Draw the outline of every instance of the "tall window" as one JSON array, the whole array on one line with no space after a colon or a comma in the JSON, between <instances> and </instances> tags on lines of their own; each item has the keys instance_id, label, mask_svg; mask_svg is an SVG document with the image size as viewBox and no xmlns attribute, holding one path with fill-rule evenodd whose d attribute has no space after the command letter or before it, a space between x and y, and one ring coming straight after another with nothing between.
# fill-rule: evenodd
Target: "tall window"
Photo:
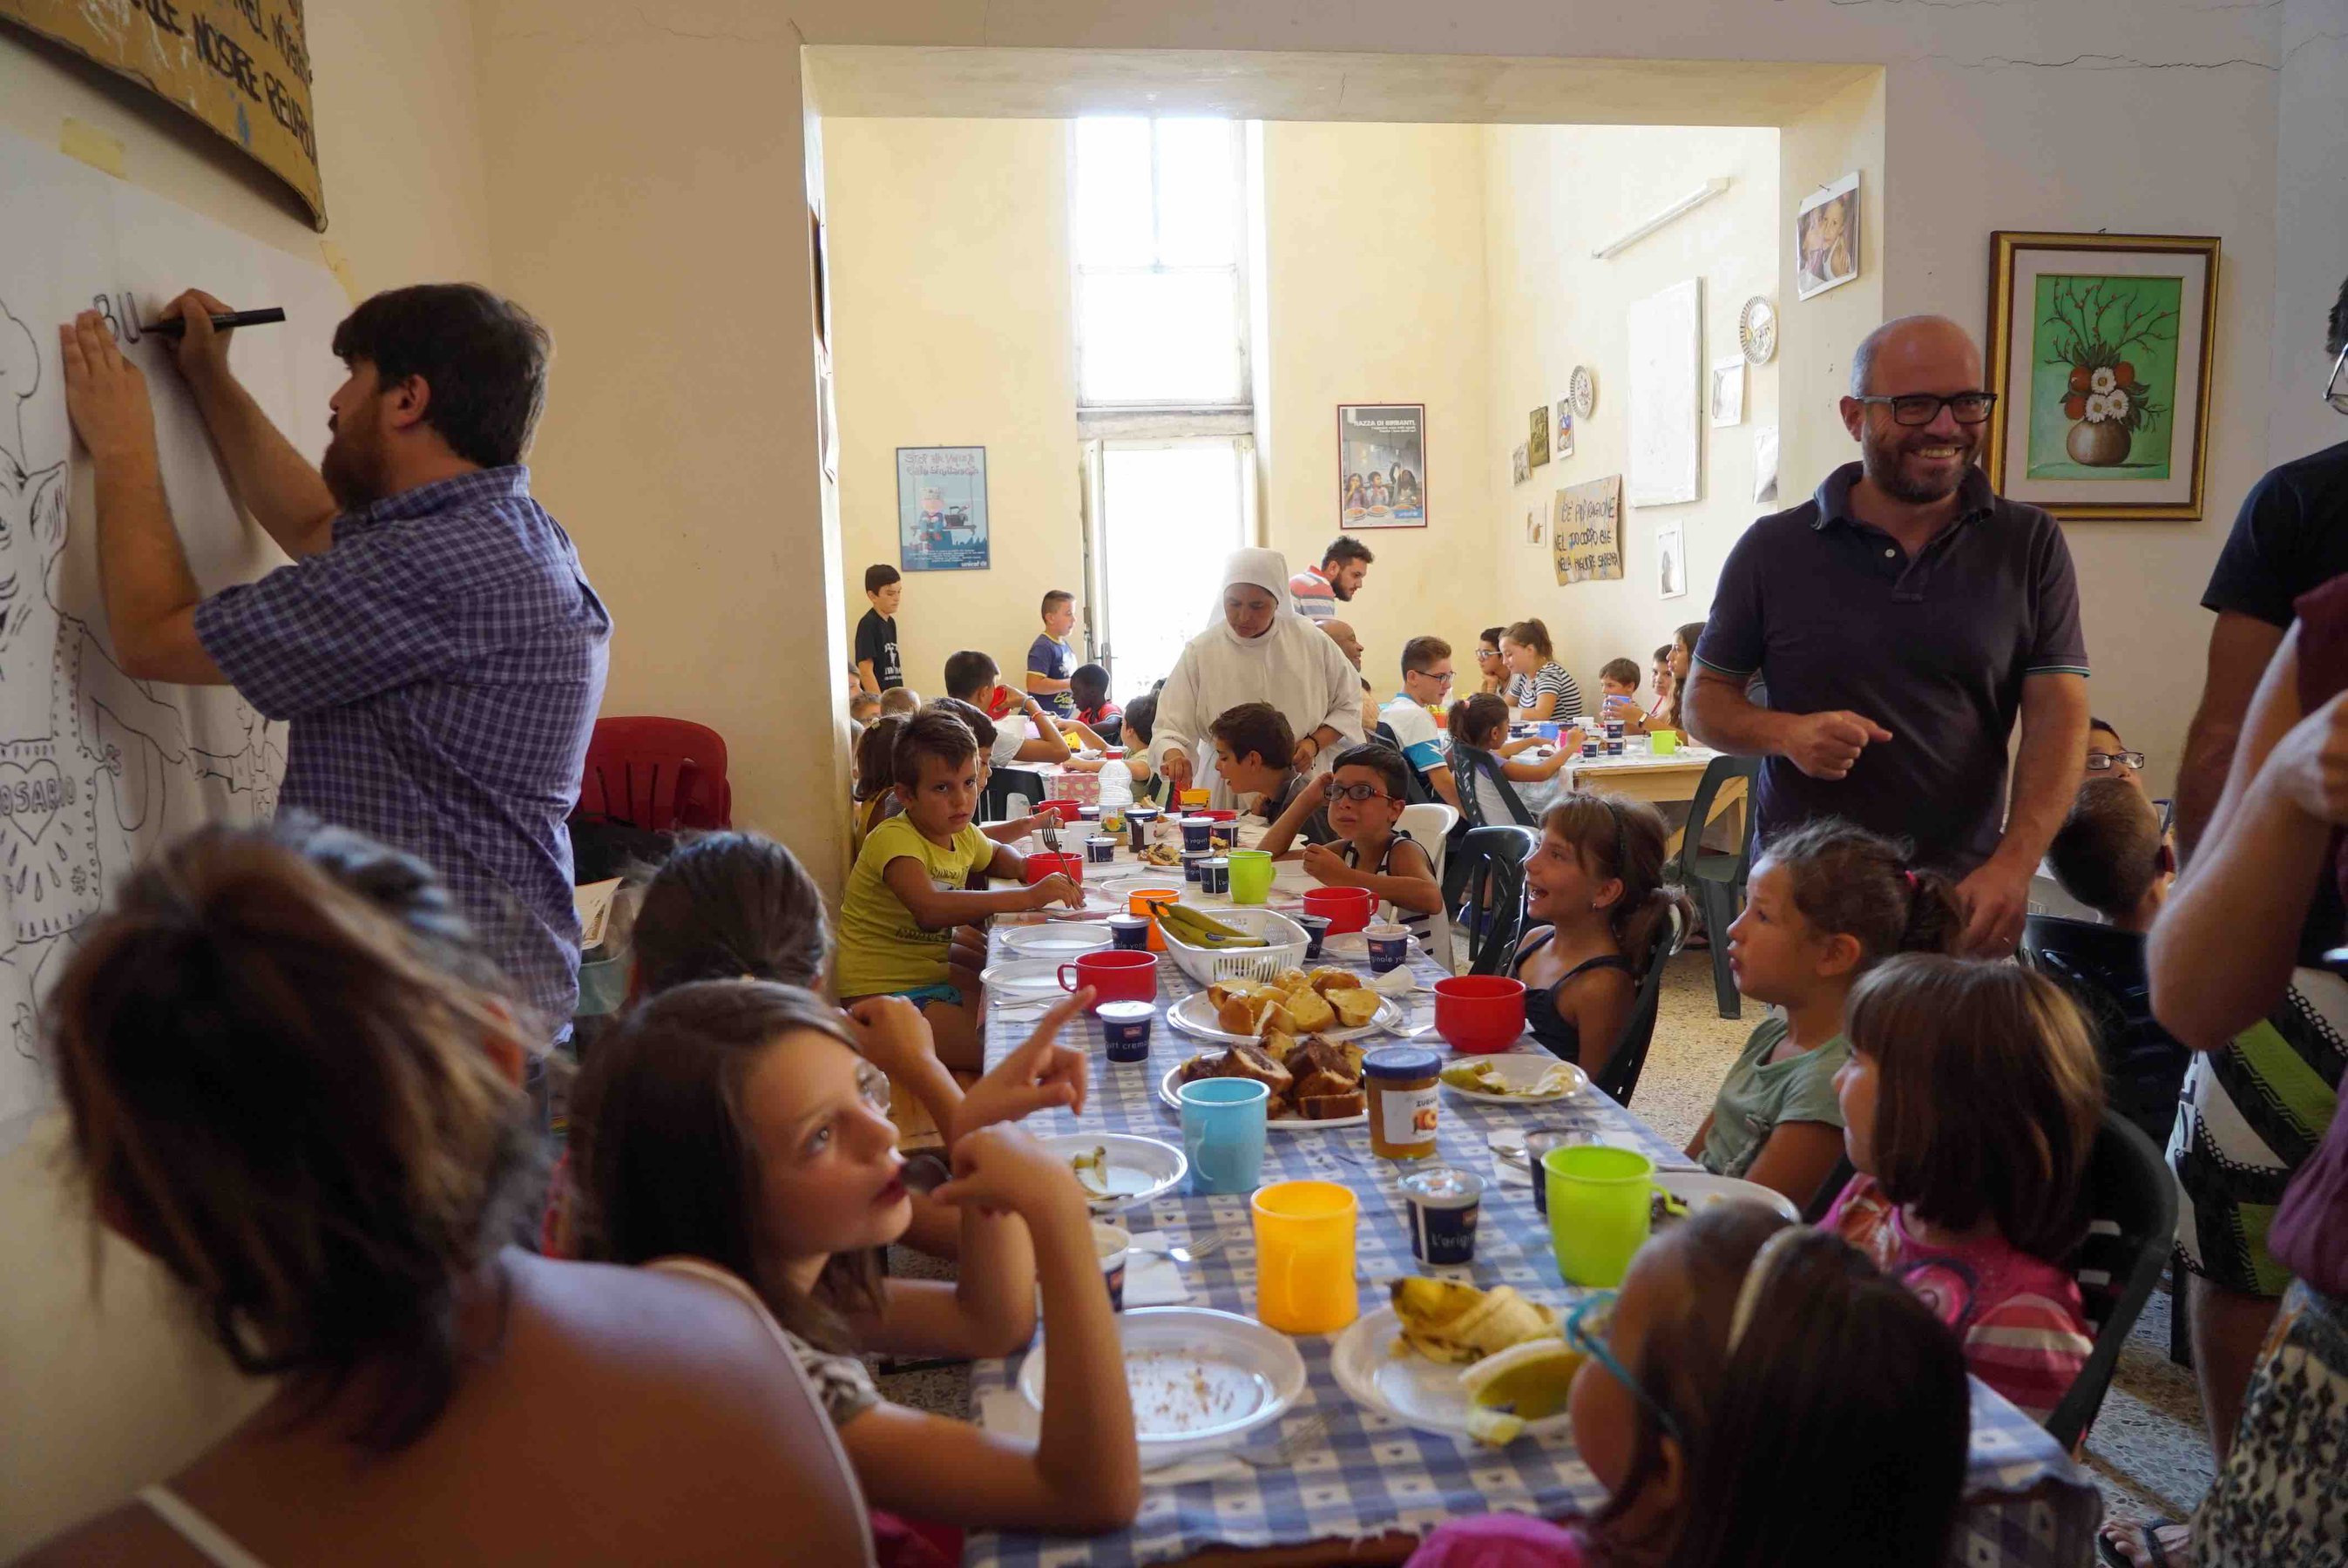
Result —
<instances>
[{"instance_id":1,"label":"tall window","mask_svg":"<svg viewBox=\"0 0 2348 1568\"><path fill-rule=\"evenodd\" d=\"M1241 262L1245 245L1242 141L1239 123L1221 119L1112 118L1077 120L1073 234L1076 257L1080 405L1095 407L1235 408L1249 403L1246 344L1248 309Z\"/></svg>"}]
</instances>

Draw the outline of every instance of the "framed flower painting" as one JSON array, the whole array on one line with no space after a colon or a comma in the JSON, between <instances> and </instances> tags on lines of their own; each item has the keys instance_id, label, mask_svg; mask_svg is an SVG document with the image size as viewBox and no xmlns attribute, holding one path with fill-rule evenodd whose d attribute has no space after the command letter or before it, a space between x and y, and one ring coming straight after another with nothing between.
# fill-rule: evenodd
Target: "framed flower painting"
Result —
<instances>
[{"instance_id":1,"label":"framed flower painting","mask_svg":"<svg viewBox=\"0 0 2348 1568\"><path fill-rule=\"evenodd\" d=\"M2220 242L2213 237L1996 231L1993 236L1989 389L1998 394L1986 437L1985 466L1994 487L2009 497L2042 507L2063 519L2195 518L2201 517Z\"/></svg>"}]
</instances>

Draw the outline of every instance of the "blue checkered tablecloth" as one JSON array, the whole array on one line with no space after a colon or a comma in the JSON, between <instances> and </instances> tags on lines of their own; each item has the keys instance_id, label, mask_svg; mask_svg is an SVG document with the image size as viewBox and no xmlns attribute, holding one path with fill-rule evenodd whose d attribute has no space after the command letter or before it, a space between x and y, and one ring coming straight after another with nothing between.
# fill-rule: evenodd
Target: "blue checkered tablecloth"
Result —
<instances>
[{"instance_id":1,"label":"blue checkered tablecloth","mask_svg":"<svg viewBox=\"0 0 2348 1568\"><path fill-rule=\"evenodd\" d=\"M1297 1338L1309 1377L1305 1393L1281 1423L1283 1431L1313 1411L1333 1418L1325 1438L1287 1471L1256 1468L1241 1479L1146 1484L1137 1524L1117 1535L1085 1540L972 1532L964 1561L971 1565L1142 1564L1179 1561L1212 1547L1260 1547L1427 1531L1445 1521L1503 1510L1555 1517L1597 1509L1605 1496L1568 1440L1523 1439L1500 1450L1417 1431L1355 1404L1330 1370L1334 1336ZM2068 1568L2089 1560L2101 1504L2094 1485L2033 1419L1976 1381L1967 1518L1950 1562L1970 1568ZM1594 1090L1569 1101L1525 1107L1485 1106L1443 1093L1438 1158L1486 1178L1475 1262L1462 1275L1487 1287L1505 1283L1554 1305L1570 1301L1528 1184L1505 1182L1487 1135L1500 1129L1559 1126L1651 1153L1661 1165L1688 1168L1690 1162L1640 1119ZM1262 1180L1318 1179L1352 1187L1360 1199L1356 1267L1365 1313L1385 1304L1387 1280L1421 1270L1411 1255L1397 1164L1372 1156L1365 1126L1269 1133ZM1038 1135L1099 1130L1143 1134L1180 1145L1179 1116L1158 1094L1166 1070L1209 1045L1174 1030L1163 1010L1198 988L1169 959L1161 964L1160 1012L1148 1064L1107 1064L1097 1024L1086 1017L1063 1035L1094 1050L1092 1098L1081 1118L1057 1111L1030 1119ZM1247 1195L1169 1195L1122 1219L1132 1230L1162 1229L1174 1240L1231 1231L1234 1241L1182 1270L1194 1306L1253 1316L1255 1262ZM1037 1013L1022 1009L989 1017L986 1044L990 1063L1027 1036ZM1022 1357L973 1367L973 1399L1012 1388ZM1406 1027L1431 1020L1432 995L1409 997ZM1422 956L1413 961L1428 980L1444 972ZM1099 881L1130 880L1123 866ZM1265 1430L1249 1440L1269 1444L1277 1434Z\"/></svg>"}]
</instances>

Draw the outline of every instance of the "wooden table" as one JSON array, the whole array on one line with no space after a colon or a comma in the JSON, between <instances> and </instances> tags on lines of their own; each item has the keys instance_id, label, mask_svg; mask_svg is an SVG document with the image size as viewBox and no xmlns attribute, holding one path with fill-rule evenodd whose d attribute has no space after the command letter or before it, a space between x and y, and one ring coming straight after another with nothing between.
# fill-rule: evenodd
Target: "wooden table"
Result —
<instances>
[{"instance_id":1,"label":"wooden table","mask_svg":"<svg viewBox=\"0 0 2348 1568\"><path fill-rule=\"evenodd\" d=\"M1666 756L1653 756L1632 739L1622 756L1578 761L1565 765L1552 782L1515 786L1528 808L1537 815L1567 790L1580 790L1642 800L1660 805L1692 802L1707 768L1718 753L1706 749L1684 746ZM1725 782L1714 798L1711 820L1730 835L1727 843L1741 841L1747 793L1746 779L1734 776ZM1684 819L1671 825L1665 851L1666 856L1678 855L1684 831Z\"/></svg>"}]
</instances>

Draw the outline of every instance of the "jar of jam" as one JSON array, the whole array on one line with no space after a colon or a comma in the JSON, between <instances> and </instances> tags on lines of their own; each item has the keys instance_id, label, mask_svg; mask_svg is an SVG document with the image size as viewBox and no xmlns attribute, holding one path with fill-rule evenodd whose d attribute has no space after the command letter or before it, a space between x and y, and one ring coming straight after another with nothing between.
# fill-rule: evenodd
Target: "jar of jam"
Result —
<instances>
[{"instance_id":1,"label":"jar of jam","mask_svg":"<svg viewBox=\"0 0 2348 1568\"><path fill-rule=\"evenodd\" d=\"M1437 1152L1440 1056L1435 1051L1416 1046L1396 1046L1366 1052L1362 1064L1373 1153L1383 1158L1403 1160L1428 1157Z\"/></svg>"}]
</instances>

